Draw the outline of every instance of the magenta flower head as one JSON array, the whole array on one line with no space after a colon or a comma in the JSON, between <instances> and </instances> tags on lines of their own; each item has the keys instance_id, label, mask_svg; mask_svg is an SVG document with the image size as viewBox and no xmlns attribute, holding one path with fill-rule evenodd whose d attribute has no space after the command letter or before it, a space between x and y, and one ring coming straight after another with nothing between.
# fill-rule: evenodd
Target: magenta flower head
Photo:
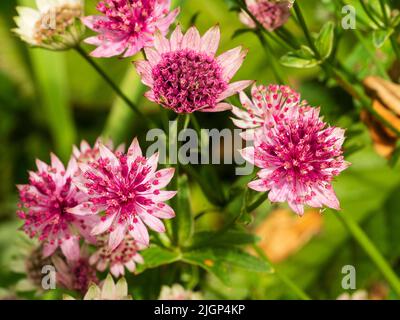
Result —
<instances>
[{"instance_id":1,"label":"magenta flower head","mask_svg":"<svg viewBox=\"0 0 400 320\"><path fill-rule=\"evenodd\" d=\"M119 245L116 249L112 250L108 247L108 243L104 239L100 239L97 244L98 249L90 258L90 264L96 265L98 271L103 272L109 267L110 271L114 277L118 278L125 275L125 266L130 272L134 272L136 269L136 263L144 263L142 256L138 252L138 251L145 248L144 246L137 242L128 234Z\"/></svg>"},{"instance_id":2,"label":"magenta flower head","mask_svg":"<svg viewBox=\"0 0 400 320\"><path fill-rule=\"evenodd\" d=\"M85 42L98 47L90 54L95 57L109 57L123 55L123 57L129 57L134 55L144 47L152 45L154 38L154 33L158 30L165 35L179 13L179 7L170 12L171 0L102 0L98 4L96 9L104 15L90 16L86 17L82 20L86 26L98 33L98 35L86 39Z\"/></svg>"},{"instance_id":3,"label":"magenta flower head","mask_svg":"<svg viewBox=\"0 0 400 320\"><path fill-rule=\"evenodd\" d=\"M103 144L99 146L100 156L97 160L87 163L79 163L80 173L74 180L75 185L89 197L86 201L69 210L70 213L81 215L103 213L100 222L92 229L92 235L98 235L109 232L109 247L112 251L120 244L128 233L133 239L146 246L149 244L149 236L146 225L157 232L164 232L165 228L160 219L169 219L175 216L174 210L164 202L175 196L176 192L160 190L167 186L174 174L173 168L156 171L158 163L158 153L147 159L143 156L138 142L135 138L127 153L113 152Z\"/></svg>"},{"instance_id":4,"label":"magenta flower head","mask_svg":"<svg viewBox=\"0 0 400 320\"><path fill-rule=\"evenodd\" d=\"M246 0L246 4L248 9L261 25L268 31L272 31L280 27L286 23L290 16L290 9L293 4L289 1L285 1L263 0ZM257 26L253 20L246 12L242 11L240 17L241 22L251 28L255 28Z\"/></svg>"},{"instance_id":5,"label":"magenta flower head","mask_svg":"<svg viewBox=\"0 0 400 320\"><path fill-rule=\"evenodd\" d=\"M232 106L232 112L238 118L233 118L232 120L236 126L243 129L247 129L246 137L252 138L252 133L258 129L261 130L267 120L273 115L282 118L290 109L306 103L305 101L301 102L300 99L300 94L295 91L290 87L282 85L270 85L266 87L263 85L253 85L251 92L251 100L244 92L240 92L240 100L242 105L245 110Z\"/></svg>"},{"instance_id":6,"label":"magenta flower head","mask_svg":"<svg viewBox=\"0 0 400 320\"><path fill-rule=\"evenodd\" d=\"M319 208L326 206L340 211L340 205L332 186L332 180L348 167L349 163L344 160L342 146L344 139L344 130L339 128L327 126L319 116L319 109L304 106L291 108L284 118L273 115L266 121L262 131L257 131L254 136L254 146L242 149L242 156L248 161L261 169L258 173L259 179L249 183L249 188L262 192L269 191L269 199L273 202L288 202L289 206L299 215L304 215L304 205Z\"/></svg>"},{"instance_id":7,"label":"magenta flower head","mask_svg":"<svg viewBox=\"0 0 400 320\"><path fill-rule=\"evenodd\" d=\"M79 257L79 235L83 235L88 240L92 242L96 240L90 234L90 230L97 219L94 217L78 215L68 212L69 209L74 207L83 201L87 201L87 196L76 188L72 183L72 178L78 168L75 159L71 159L66 170L59 159L53 154L51 154L51 166L39 160L36 161L38 172L29 172L29 184L17 186L19 190L20 200L19 209L17 212L18 216L25 221L22 228L29 236L33 237L37 236L39 240L44 242L43 247L43 256L47 257L53 254L59 246L64 254L69 260L77 260Z\"/></svg>"},{"instance_id":8,"label":"magenta flower head","mask_svg":"<svg viewBox=\"0 0 400 320\"><path fill-rule=\"evenodd\" d=\"M220 32L218 25L207 31L203 38L195 27L190 28L184 36L179 25L172 34L169 41L160 33L156 34L154 48L144 48L147 61L140 61L135 63L138 72L142 78L142 82L152 89L145 94L148 99L178 113L191 113L196 111L209 112L217 112L231 109L230 105L222 101L249 86L253 81L240 81L228 84L242 64L247 52L240 47L230 50L215 58L219 44Z\"/></svg>"}]
</instances>

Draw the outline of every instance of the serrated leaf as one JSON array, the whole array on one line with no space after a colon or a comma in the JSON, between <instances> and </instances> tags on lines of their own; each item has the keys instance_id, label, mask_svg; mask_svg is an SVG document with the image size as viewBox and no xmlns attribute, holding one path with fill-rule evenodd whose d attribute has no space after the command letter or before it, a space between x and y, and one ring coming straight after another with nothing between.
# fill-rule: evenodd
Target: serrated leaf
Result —
<instances>
[{"instance_id":1,"label":"serrated leaf","mask_svg":"<svg viewBox=\"0 0 400 320\"><path fill-rule=\"evenodd\" d=\"M334 23L332 22L327 22L321 29L315 41L315 45L322 59L323 60L327 59L331 55L333 47L334 41Z\"/></svg>"},{"instance_id":2,"label":"serrated leaf","mask_svg":"<svg viewBox=\"0 0 400 320\"><path fill-rule=\"evenodd\" d=\"M156 246L152 246L145 250L140 252L144 260L144 264L138 264L137 267L136 273L141 273L147 269L154 268L164 265L173 263L180 260L181 256L180 252L175 252Z\"/></svg>"},{"instance_id":3,"label":"serrated leaf","mask_svg":"<svg viewBox=\"0 0 400 320\"><path fill-rule=\"evenodd\" d=\"M378 30L374 30L373 35L373 43L376 48L381 48L387 40L391 35L393 33L393 29L385 30L380 29Z\"/></svg>"},{"instance_id":4,"label":"serrated leaf","mask_svg":"<svg viewBox=\"0 0 400 320\"><path fill-rule=\"evenodd\" d=\"M271 267L266 262L239 249L223 247L221 248L215 247L209 248L198 249L184 253L182 260L191 264L197 265L212 273L222 281L227 284L229 283L228 271L230 267L234 267L244 269L248 271L259 272L267 272L271 271Z\"/></svg>"}]
</instances>

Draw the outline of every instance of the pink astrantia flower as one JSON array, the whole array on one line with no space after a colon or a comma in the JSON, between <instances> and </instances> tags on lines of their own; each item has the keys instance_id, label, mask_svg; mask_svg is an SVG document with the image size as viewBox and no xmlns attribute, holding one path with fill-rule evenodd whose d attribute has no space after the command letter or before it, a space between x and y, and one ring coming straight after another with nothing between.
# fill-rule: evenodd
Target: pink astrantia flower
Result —
<instances>
[{"instance_id":1,"label":"pink astrantia flower","mask_svg":"<svg viewBox=\"0 0 400 320\"><path fill-rule=\"evenodd\" d=\"M291 5L290 1L280 1L278 2L270 0L246 0L246 4L248 9L261 25L268 31L272 31L280 27L285 24L290 16L290 11ZM256 28L256 25L252 18L243 10L240 15L240 19L242 23L252 28Z\"/></svg>"},{"instance_id":2,"label":"pink astrantia flower","mask_svg":"<svg viewBox=\"0 0 400 320\"><path fill-rule=\"evenodd\" d=\"M134 139L127 154L120 152L114 153L104 145L99 146L100 156L97 160L87 163L79 163L81 173L73 180L79 189L88 195L88 200L69 210L72 214L95 214L104 212L100 222L92 229L92 235L99 235L109 231L109 247L112 251L120 244L128 233L137 241L146 246L149 244L149 236L146 225L157 232L164 232L165 228L160 219L169 219L175 216L174 210L163 202L172 198L177 192L160 190L168 185L174 174L173 168L156 171L158 163L158 153L148 158L143 157L138 141Z\"/></svg>"},{"instance_id":3,"label":"pink astrantia flower","mask_svg":"<svg viewBox=\"0 0 400 320\"><path fill-rule=\"evenodd\" d=\"M300 94L295 91L290 87L282 85L270 85L266 87L262 85L253 85L251 92L251 100L244 92L240 92L240 101L245 110L232 106L232 112L237 118L232 120L236 126L243 129L247 129L247 134L241 136L250 138L257 127L261 130L266 121L273 115L282 118L292 108L307 104L305 101L301 102L300 99Z\"/></svg>"},{"instance_id":4,"label":"pink astrantia flower","mask_svg":"<svg viewBox=\"0 0 400 320\"><path fill-rule=\"evenodd\" d=\"M76 188L72 183L72 178L78 168L75 159L70 159L67 169L55 155L51 153L51 166L39 160L36 161L38 172L29 172L29 184L17 186L19 190L20 200L18 216L25 221L23 229L30 237L38 236L39 240L44 242L43 247L43 253L44 257L51 256L59 246L64 254L69 260L76 260L79 256L79 235L83 235L88 241L96 241L90 234L90 231L97 219L93 217L81 215L76 215L67 211L82 202L87 200L87 196Z\"/></svg>"},{"instance_id":5,"label":"pink astrantia flower","mask_svg":"<svg viewBox=\"0 0 400 320\"><path fill-rule=\"evenodd\" d=\"M125 266L130 272L134 272L136 269L136 263L144 263L142 256L137 252L145 247L136 242L132 237L128 235L123 240L116 249L112 250L108 247L108 243L102 239L99 240L97 244L98 249L90 258L90 262L92 265L96 265L97 269L102 272L106 270L109 266L111 272L113 276L117 278L125 275Z\"/></svg>"},{"instance_id":6,"label":"pink astrantia flower","mask_svg":"<svg viewBox=\"0 0 400 320\"><path fill-rule=\"evenodd\" d=\"M344 160L343 156L342 145L344 141L344 130L336 127L328 127L319 116L319 109L310 107L291 108L284 118L272 116L264 125L263 131L256 131L254 139L254 146L242 149L242 156L248 161L261 169L258 173L259 179L249 183L249 188L262 192L269 191L269 199L273 202L288 202L291 208L301 216L304 212L304 205L320 208L324 206L339 210L340 206L332 186L332 180L348 167L349 163Z\"/></svg>"},{"instance_id":7,"label":"pink astrantia flower","mask_svg":"<svg viewBox=\"0 0 400 320\"><path fill-rule=\"evenodd\" d=\"M105 143L103 143L101 138L98 138L95 143L93 147L91 147L89 143L85 140L81 141L80 146L79 148L75 146L73 146L73 155L77 162L80 163L89 163L89 162L97 160L100 156L100 152L99 147L101 144L105 144L110 150L114 150L113 142L110 140ZM124 152L125 150L125 146L126 145L122 144L116 148L114 152Z\"/></svg>"},{"instance_id":8,"label":"pink astrantia flower","mask_svg":"<svg viewBox=\"0 0 400 320\"><path fill-rule=\"evenodd\" d=\"M96 9L104 15L90 16L83 19L85 25L99 34L84 40L88 43L99 47L90 54L95 57L108 57L117 56L123 54L124 57L129 57L134 55L144 47L152 45L154 38L154 33L158 30L165 35L179 13L179 8L170 12L171 0L102 0L98 4Z\"/></svg>"},{"instance_id":9,"label":"pink astrantia flower","mask_svg":"<svg viewBox=\"0 0 400 320\"><path fill-rule=\"evenodd\" d=\"M184 36L178 25L168 41L161 33L156 33L154 48L144 48L147 61L140 61L135 63L138 72L142 78L142 82L152 89L144 95L150 100L178 113L191 113L195 111L210 112L217 112L231 109L230 105L222 101L249 86L253 81L240 81L228 84L242 64L247 52L240 47L230 50L217 57L215 55L218 48L220 37L220 31L218 25L207 31L203 38L195 27L190 28Z\"/></svg>"},{"instance_id":10,"label":"pink astrantia flower","mask_svg":"<svg viewBox=\"0 0 400 320\"><path fill-rule=\"evenodd\" d=\"M73 261L65 260L61 257L59 255L55 254L51 259L56 269L57 273L57 284L69 290L79 291L81 294L85 294L91 284L98 284L99 282L96 273L96 269L90 265L89 260L88 252L85 246L80 252L79 259Z\"/></svg>"}]
</instances>

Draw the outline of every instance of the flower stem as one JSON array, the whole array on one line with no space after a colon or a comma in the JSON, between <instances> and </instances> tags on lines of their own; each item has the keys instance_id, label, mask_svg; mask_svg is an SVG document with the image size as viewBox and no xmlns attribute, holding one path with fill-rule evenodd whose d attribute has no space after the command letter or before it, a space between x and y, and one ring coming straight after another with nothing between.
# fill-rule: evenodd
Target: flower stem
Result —
<instances>
[{"instance_id":1,"label":"flower stem","mask_svg":"<svg viewBox=\"0 0 400 320\"><path fill-rule=\"evenodd\" d=\"M378 250L358 224L347 215L336 213L335 215L348 230L361 247L374 263L381 272L389 284L400 298L400 281L398 277L391 267L390 265Z\"/></svg>"},{"instance_id":2,"label":"flower stem","mask_svg":"<svg viewBox=\"0 0 400 320\"><path fill-rule=\"evenodd\" d=\"M129 99L115 83L104 71L92 58L88 56L86 52L79 46L78 45L75 49L99 74L108 84L121 99L139 116L145 120L148 124L151 127L155 128L156 126L152 120L151 120L139 110L137 106Z\"/></svg>"},{"instance_id":3,"label":"flower stem","mask_svg":"<svg viewBox=\"0 0 400 320\"><path fill-rule=\"evenodd\" d=\"M297 285L288 277L284 274L280 272L278 268L270 261L264 252L260 247L255 244L253 246L254 249L260 257L261 258L268 264L272 267L274 273L282 282L296 294L296 296L302 300L311 300L311 298Z\"/></svg>"}]
</instances>

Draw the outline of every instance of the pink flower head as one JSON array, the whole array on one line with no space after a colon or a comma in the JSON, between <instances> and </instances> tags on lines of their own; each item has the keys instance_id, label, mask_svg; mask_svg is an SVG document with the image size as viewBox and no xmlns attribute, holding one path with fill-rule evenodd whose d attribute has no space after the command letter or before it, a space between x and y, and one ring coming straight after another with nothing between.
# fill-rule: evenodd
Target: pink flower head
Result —
<instances>
[{"instance_id":1,"label":"pink flower head","mask_svg":"<svg viewBox=\"0 0 400 320\"><path fill-rule=\"evenodd\" d=\"M286 23L290 16L290 9L292 5L290 1L280 1L278 2L270 0L246 0L247 8L254 16L261 25L268 31L272 31L280 27ZM241 22L251 28L256 28L256 24L253 20L246 12L242 11L240 17Z\"/></svg>"},{"instance_id":2,"label":"pink flower head","mask_svg":"<svg viewBox=\"0 0 400 320\"><path fill-rule=\"evenodd\" d=\"M242 150L242 156L248 161L261 169L258 173L259 180L251 181L248 186L252 189L262 192L269 191L269 199L273 202L288 202L291 208L301 216L304 212L304 205L320 208L324 206L340 210L340 205L332 186L332 180L348 167L349 163L344 160L343 156L342 145L344 141L344 130L336 127L328 127L319 116L319 108L305 107L301 108L292 108L285 118L271 117L262 130L255 133L254 147L249 147Z\"/></svg>"},{"instance_id":3,"label":"pink flower head","mask_svg":"<svg viewBox=\"0 0 400 320\"><path fill-rule=\"evenodd\" d=\"M97 266L97 270L103 272L109 267L111 272L113 276L117 278L125 275L125 266L130 272L134 272L136 268L136 263L144 263L142 256L137 252L145 247L136 242L131 236L127 235L115 250L110 250L107 242L102 239L99 240L97 245L98 249L90 258L90 263Z\"/></svg>"},{"instance_id":4,"label":"pink flower head","mask_svg":"<svg viewBox=\"0 0 400 320\"><path fill-rule=\"evenodd\" d=\"M40 160L36 160L38 172L29 172L29 184L17 186L19 190L20 200L19 209L17 212L18 216L25 221L23 229L30 237L38 236L39 240L44 242L43 247L43 253L44 257L51 256L59 246L64 254L69 260L77 260L79 257L79 234L83 235L87 240L92 241L96 240L90 234L90 230L97 219L94 217L78 215L68 212L69 209L74 207L83 201L87 200L86 195L78 190L72 183L72 178L78 168L75 159L70 159L67 169L55 155L51 153L51 164L50 166Z\"/></svg>"},{"instance_id":5,"label":"pink flower head","mask_svg":"<svg viewBox=\"0 0 400 320\"><path fill-rule=\"evenodd\" d=\"M98 138L95 143L93 147L91 147L89 143L85 140L81 141L80 148L73 146L73 155L77 162L80 163L89 163L89 162L97 160L100 156L100 152L99 148L100 144L103 144L102 139ZM125 150L125 146L126 145L122 144L115 149L115 152L124 152ZM113 142L110 140L105 143L104 143L110 150L114 150Z\"/></svg>"},{"instance_id":6,"label":"pink flower head","mask_svg":"<svg viewBox=\"0 0 400 320\"><path fill-rule=\"evenodd\" d=\"M220 31L218 26L211 28L202 38L196 28L192 27L183 35L178 25L168 41L161 33L156 33L154 48L144 48L147 61L140 61L135 63L138 72L142 78L142 82L152 89L144 95L150 100L178 113L191 113L195 111L210 112L217 112L231 109L230 105L222 101L249 86L253 81L240 81L228 84L242 64L247 52L240 47L230 50L217 57L215 55L218 48L220 37Z\"/></svg>"},{"instance_id":7,"label":"pink flower head","mask_svg":"<svg viewBox=\"0 0 400 320\"><path fill-rule=\"evenodd\" d=\"M127 153L113 152L103 144L99 146L100 156L97 160L87 163L78 164L82 173L74 179L74 183L84 192L88 195L88 200L69 210L71 213L83 215L104 212L100 222L92 229L92 235L98 235L109 231L109 249L114 250L122 241L128 232L134 239L145 246L149 245L149 235L145 224L157 232L164 232L165 228L160 219L169 219L175 216L174 210L163 202L172 198L177 192L160 190L168 185L174 174L173 168L156 171L158 163L158 153L147 159L143 156L138 142L135 138Z\"/></svg>"},{"instance_id":8,"label":"pink flower head","mask_svg":"<svg viewBox=\"0 0 400 320\"><path fill-rule=\"evenodd\" d=\"M78 260L71 261L69 260L66 261L56 254L51 258L57 272L57 283L61 286L69 290L77 291L82 294L85 294L91 284L98 284L99 282L96 273L96 269L90 265L87 250L85 246L80 252L80 256Z\"/></svg>"},{"instance_id":9,"label":"pink flower head","mask_svg":"<svg viewBox=\"0 0 400 320\"><path fill-rule=\"evenodd\" d=\"M240 101L245 110L232 106L232 113L239 119L231 119L237 127L244 129L249 129L246 136L250 136L258 127L261 130L266 121L273 116L283 118L287 112L293 108L306 104L306 101L300 102L300 94L287 86L281 85L270 85L266 87L262 85L253 85L251 92L252 100L242 91L240 94Z\"/></svg>"},{"instance_id":10,"label":"pink flower head","mask_svg":"<svg viewBox=\"0 0 400 320\"><path fill-rule=\"evenodd\" d=\"M152 45L154 38L154 33L158 30L165 35L179 13L179 7L170 12L171 0L102 0L98 4L96 9L104 15L90 16L83 19L85 25L99 34L95 36L88 38L85 42L99 47L90 54L95 57L110 57L123 54L123 57L129 57L134 55L144 47Z\"/></svg>"}]
</instances>

